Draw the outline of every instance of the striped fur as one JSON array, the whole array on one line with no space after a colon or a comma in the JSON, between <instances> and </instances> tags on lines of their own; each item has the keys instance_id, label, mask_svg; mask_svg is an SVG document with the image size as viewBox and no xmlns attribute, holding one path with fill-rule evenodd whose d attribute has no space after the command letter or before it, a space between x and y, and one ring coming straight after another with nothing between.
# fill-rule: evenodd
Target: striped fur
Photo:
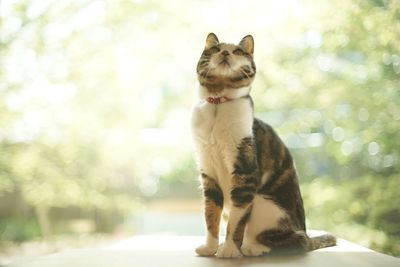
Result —
<instances>
[{"instance_id":1,"label":"striped fur","mask_svg":"<svg viewBox=\"0 0 400 267\"><path fill-rule=\"evenodd\" d=\"M197 72L200 85L200 100L194 108L192 116L192 133L197 152L205 204L205 217L207 228L207 237L206 244L196 249L197 254L204 256L215 255L222 258L234 258L244 256L256 256L272 251L281 251L303 252L334 245L337 240L331 235L309 238L306 233L305 216L296 169L290 152L272 128L267 124L253 116L253 103L249 93L257 70L253 60L254 42L251 36L245 36L238 45L221 43L215 34L209 34L206 40L206 45L197 66ZM219 226L222 213L227 214L227 231L225 243L219 247ZM231 100L218 104L209 103L205 100L209 97L226 97Z\"/></svg>"},{"instance_id":2,"label":"striped fur","mask_svg":"<svg viewBox=\"0 0 400 267\"><path fill-rule=\"evenodd\" d=\"M237 45L223 43L219 43L218 39L212 32L207 37L205 49L201 55L200 59L197 66L197 73L200 84L205 87L211 92L218 92L226 88L239 88L248 86L253 82L256 72L256 67L253 58L253 54L254 48L252 36L247 36Z\"/></svg>"}]
</instances>

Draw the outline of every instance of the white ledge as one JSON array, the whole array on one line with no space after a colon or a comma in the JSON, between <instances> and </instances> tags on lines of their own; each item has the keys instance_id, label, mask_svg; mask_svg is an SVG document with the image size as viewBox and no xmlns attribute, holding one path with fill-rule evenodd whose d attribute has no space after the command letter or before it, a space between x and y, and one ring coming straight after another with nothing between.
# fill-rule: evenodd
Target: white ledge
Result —
<instances>
[{"instance_id":1,"label":"white ledge","mask_svg":"<svg viewBox=\"0 0 400 267\"><path fill-rule=\"evenodd\" d=\"M135 236L129 239L123 240L107 246L98 248L80 249L27 259L16 262L6 266L13 267L92 267L165 267L169 266L178 267L208 267L212 266L225 267L233 266L238 267L276 266L285 267L305 266L310 267L356 267L363 266L367 267L374 266L396 267L400 266L400 259L379 253L342 239L338 239L338 246L326 248L300 255L285 256L267 255L261 257L236 259L218 259L214 257L198 257L193 250L204 242L204 237L197 236L146 235L148 236ZM311 231L310 235L318 235L325 232Z\"/></svg>"}]
</instances>

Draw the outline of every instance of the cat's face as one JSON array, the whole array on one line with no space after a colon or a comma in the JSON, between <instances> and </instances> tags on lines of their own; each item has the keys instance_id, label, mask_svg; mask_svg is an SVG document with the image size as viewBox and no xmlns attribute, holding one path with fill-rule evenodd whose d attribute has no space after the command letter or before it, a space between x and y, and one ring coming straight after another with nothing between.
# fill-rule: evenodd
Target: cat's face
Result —
<instances>
[{"instance_id":1,"label":"cat's face","mask_svg":"<svg viewBox=\"0 0 400 267\"><path fill-rule=\"evenodd\" d=\"M220 43L216 35L211 33L207 36L205 48L201 56L197 66L197 73L200 84L205 87L211 92L218 92L224 89L237 88L248 86L253 82L256 71L256 68L253 60L254 44L253 36L248 35L243 38L238 45L224 43Z\"/></svg>"}]
</instances>

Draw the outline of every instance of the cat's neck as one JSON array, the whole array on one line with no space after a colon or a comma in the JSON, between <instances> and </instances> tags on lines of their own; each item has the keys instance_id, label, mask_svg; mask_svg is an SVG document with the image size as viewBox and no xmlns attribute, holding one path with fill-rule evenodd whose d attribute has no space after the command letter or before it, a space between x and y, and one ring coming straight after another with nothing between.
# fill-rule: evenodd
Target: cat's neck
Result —
<instances>
[{"instance_id":1,"label":"cat's neck","mask_svg":"<svg viewBox=\"0 0 400 267\"><path fill-rule=\"evenodd\" d=\"M200 85L199 92L199 98L205 100L211 98L225 98L231 100L232 100L244 97L250 94L251 86L249 86L238 88L226 88L218 92L209 92L209 90L205 87Z\"/></svg>"}]
</instances>

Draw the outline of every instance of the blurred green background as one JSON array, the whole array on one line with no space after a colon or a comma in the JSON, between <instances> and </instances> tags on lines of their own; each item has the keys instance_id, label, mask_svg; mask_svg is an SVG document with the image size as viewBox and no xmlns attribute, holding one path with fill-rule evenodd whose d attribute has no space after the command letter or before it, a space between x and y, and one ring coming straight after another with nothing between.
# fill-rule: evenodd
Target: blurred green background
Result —
<instances>
[{"instance_id":1,"label":"blurred green background","mask_svg":"<svg viewBox=\"0 0 400 267\"><path fill-rule=\"evenodd\" d=\"M46 0L1 0L0 134L0 249L34 240L51 240L58 236L94 235L98 233L115 233L135 215L152 208L150 203L172 199L175 207L193 200L201 204L189 127L191 106L197 101L195 66L203 48L206 35L212 31L223 41L237 42L248 33L255 37L255 60L258 70L252 93L255 103L256 115L274 126L294 155L300 178L306 208L308 228L327 230L341 237L392 255L400 255L400 4L397 0L352 0L218 1L92 0L88 1Z\"/></svg>"}]
</instances>

